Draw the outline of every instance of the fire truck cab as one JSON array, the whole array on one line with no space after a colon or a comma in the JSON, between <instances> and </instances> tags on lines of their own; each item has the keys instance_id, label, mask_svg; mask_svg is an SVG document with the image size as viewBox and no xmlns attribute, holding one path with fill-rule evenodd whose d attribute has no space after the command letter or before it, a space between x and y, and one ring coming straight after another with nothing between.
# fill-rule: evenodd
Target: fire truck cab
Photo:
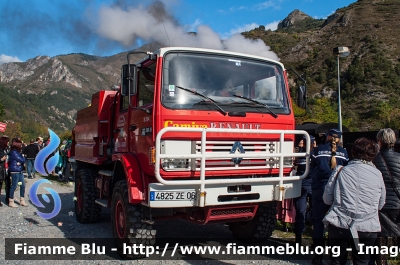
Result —
<instances>
[{"instance_id":1,"label":"fire truck cab","mask_svg":"<svg viewBox=\"0 0 400 265\"><path fill-rule=\"evenodd\" d=\"M310 143L308 132L295 130L295 121L286 73L283 65L279 62L258 56L225 51L182 47L166 47L145 55L143 59L131 65L130 57L139 53L133 52L127 54L128 63L121 68L121 84L118 90L100 91L92 96L91 106L78 111L70 160L75 172L75 208L78 221L84 223L99 220L101 207L110 207L113 233L119 248L124 243L154 244L157 220L169 218L178 218L201 224L221 222L229 224L234 236L244 240L262 240L270 237L276 222L276 203L284 199L299 197L301 189L301 180L308 172L308 166L304 176L296 176L293 165L294 157L304 156L309 159L309 144L305 153L294 153L294 143L296 135L304 135ZM306 93L300 91L297 104L302 105Z\"/></svg>"}]
</instances>

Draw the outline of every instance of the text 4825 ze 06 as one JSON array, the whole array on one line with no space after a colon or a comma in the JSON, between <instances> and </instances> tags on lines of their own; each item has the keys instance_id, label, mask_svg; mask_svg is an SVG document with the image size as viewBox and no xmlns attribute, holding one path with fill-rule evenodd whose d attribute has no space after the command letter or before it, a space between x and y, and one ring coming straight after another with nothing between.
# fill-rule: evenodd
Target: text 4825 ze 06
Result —
<instances>
[{"instance_id":1,"label":"text 4825 ze 06","mask_svg":"<svg viewBox=\"0 0 400 265\"><path fill-rule=\"evenodd\" d=\"M189 191L185 190L187 191L173 191L175 192L169 191L151 191L150 194L150 201L163 200L171 200L169 201L177 200L194 201L196 198L196 192L195 190Z\"/></svg>"}]
</instances>

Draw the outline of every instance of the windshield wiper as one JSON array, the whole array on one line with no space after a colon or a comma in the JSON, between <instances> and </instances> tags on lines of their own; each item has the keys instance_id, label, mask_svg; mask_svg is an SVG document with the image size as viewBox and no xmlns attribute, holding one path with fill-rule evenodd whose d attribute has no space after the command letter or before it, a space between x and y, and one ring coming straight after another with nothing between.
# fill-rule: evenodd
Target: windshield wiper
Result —
<instances>
[{"instance_id":1,"label":"windshield wiper","mask_svg":"<svg viewBox=\"0 0 400 265\"><path fill-rule=\"evenodd\" d=\"M188 89L183 87L177 86L175 84L175 88L176 87L183 90L191 93L198 96L208 100L213 103L224 116L228 113L220 107L214 100L200 93L193 90Z\"/></svg>"},{"instance_id":2,"label":"windshield wiper","mask_svg":"<svg viewBox=\"0 0 400 265\"><path fill-rule=\"evenodd\" d=\"M256 100L255 100L245 97L234 94L233 96L236 97L246 100L250 102L252 102L258 105L265 107L274 118L276 118L279 116L271 110L268 106Z\"/></svg>"}]
</instances>

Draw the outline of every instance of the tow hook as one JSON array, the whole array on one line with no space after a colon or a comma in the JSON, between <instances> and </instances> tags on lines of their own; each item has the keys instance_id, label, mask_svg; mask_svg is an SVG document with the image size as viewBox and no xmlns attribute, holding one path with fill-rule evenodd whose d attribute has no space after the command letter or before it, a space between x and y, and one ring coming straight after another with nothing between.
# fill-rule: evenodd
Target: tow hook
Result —
<instances>
[{"instance_id":1,"label":"tow hook","mask_svg":"<svg viewBox=\"0 0 400 265\"><path fill-rule=\"evenodd\" d=\"M141 222L144 223L152 225L154 224L154 220L152 220L152 216L151 211L150 209L149 215L149 219L142 219Z\"/></svg>"},{"instance_id":2,"label":"tow hook","mask_svg":"<svg viewBox=\"0 0 400 265\"><path fill-rule=\"evenodd\" d=\"M285 195L287 188L286 186L280 186L279 188L280 192L279 201L283 201L285 197Z\"/></svg>"}]
</instances>

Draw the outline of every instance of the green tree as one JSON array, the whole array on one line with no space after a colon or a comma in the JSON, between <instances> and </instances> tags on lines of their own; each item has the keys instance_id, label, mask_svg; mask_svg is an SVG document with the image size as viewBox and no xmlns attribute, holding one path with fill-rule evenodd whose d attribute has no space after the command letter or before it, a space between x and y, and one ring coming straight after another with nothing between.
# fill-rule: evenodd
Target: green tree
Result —
<instances>
[{"instance_id":1,"label":"green tree","mask_svg":"<svg viewBox=\"0 0 400 265\"><path fill-rule=\"evenodd\" d=\"M326 123L338 123L338 113L337 104L333 104L328 98L317 98L309 100L309 111L306 116L302 117L296 117L296 124L300 124L304 122L314 122L319 124ZM353 124L351 115L347 117L342 111L342 124L351 130L355 130L354 126L350 126ZM343 107L342 110L343 111Z\"/></svg>"},{"instance_id":2,"label":"green tree","mask_svg":"<svg viewBox=\"0 0 400 265\"><path fill-rule=\"evenodd\" d=\"M3 99L1 99L0 102L0 119L1 117L2 119L5 114L5 110L3 104ZM0 86L0 91L4 90L3 89L3 87L1 84Z\"/></svg>"},{"instance_id":3,"label":"green tree","mask_svg":"<svg viewBox=\"0 0 400 265\"><path fill-rule=\"evenodd\" d=\"M0 103L0 118L2 118L5 114L4 106L1 104L1 100Z\"/></svg>"},{"instance_id":4,"label":"green tree","mask_svg":"<svg viewBox=\"0 0 400 265\"><path fill-rule=\"evenodd\" d=\"M47 135L48 133L47 127L39 123L32 120L26 120L21 124L22 126L23 131L27 136L29 139L33 139L34 140L39 136Z\"/></svg>"},{"instance_id":5,"label":"green tree","mask_svg":"<svg viewBox=\"0 0 400 265\"><path fill-rule=\"evenodd\" d=\"M348 71L347 72L347 81L352 85L356 85L359 83L364 81L365 77L364 73L363 68L359 59L356 59L349 67Z\"/></svg>"},{"instance_id":6,"label":"green tree","mask_svg":"<svg viewBox=\"0 0 400 265\"><path fill-rule=\"evenodd\" d=\"M310 106L311 112L311 116L312 114L310 121L318 123L320 123L337 122L338 118L337 106L333 105L330 100L326 98L319 98L321 99L316 99L313 106Z\"/></svg>"},{"instance_id":7,"label":"green tree","mask_svg":"<svg viewBox=\"0 0 400 265\"><path fill-rule=\"evenodd\" d=\"M322 70L320 71L316 81L320 83L320 84L324 84L326 81L326 74L324 69L320 69Z\"/></svg>"},{"instance_id":8,"label":"green tree","mask_svg":"<svg viewBox=\"0 0 400 265\"><path fill-rule=\"evenodd\" d=\"M5 134L9 136L11 138L9 139L16 137L20 137L21 139L22 140L26 142L27 140L27 135L22 132L21 128L21 124L19 122L16 122L12 123L8 123L5 132Z\"/></svg>"},{"instance_id":9,"label":"green tree","mask_svg":"<svg viewBox=\"0 0 400 265\"><path fill-rule=\"evenodd\" d=\"M375 108L373 116L373 119L377 121L377 126L378 124L381 128L386 127L390 127L395 129L400 128L400 109L396 107L392 106L386 102L379 102Z\"/></svg>"},{"instance_id":10,"label":"green tree","mask_svg":"<svg viewBox=\"0 0 400 265\"><path fill-rule=\"evenodd\" d=\"M65 131L61 133L58 134L59 138L60 136L61 141L64 140L68 140L70 137L72 140L72 131L66 130L68 131Z\"/></svg>"}]
</instances>

